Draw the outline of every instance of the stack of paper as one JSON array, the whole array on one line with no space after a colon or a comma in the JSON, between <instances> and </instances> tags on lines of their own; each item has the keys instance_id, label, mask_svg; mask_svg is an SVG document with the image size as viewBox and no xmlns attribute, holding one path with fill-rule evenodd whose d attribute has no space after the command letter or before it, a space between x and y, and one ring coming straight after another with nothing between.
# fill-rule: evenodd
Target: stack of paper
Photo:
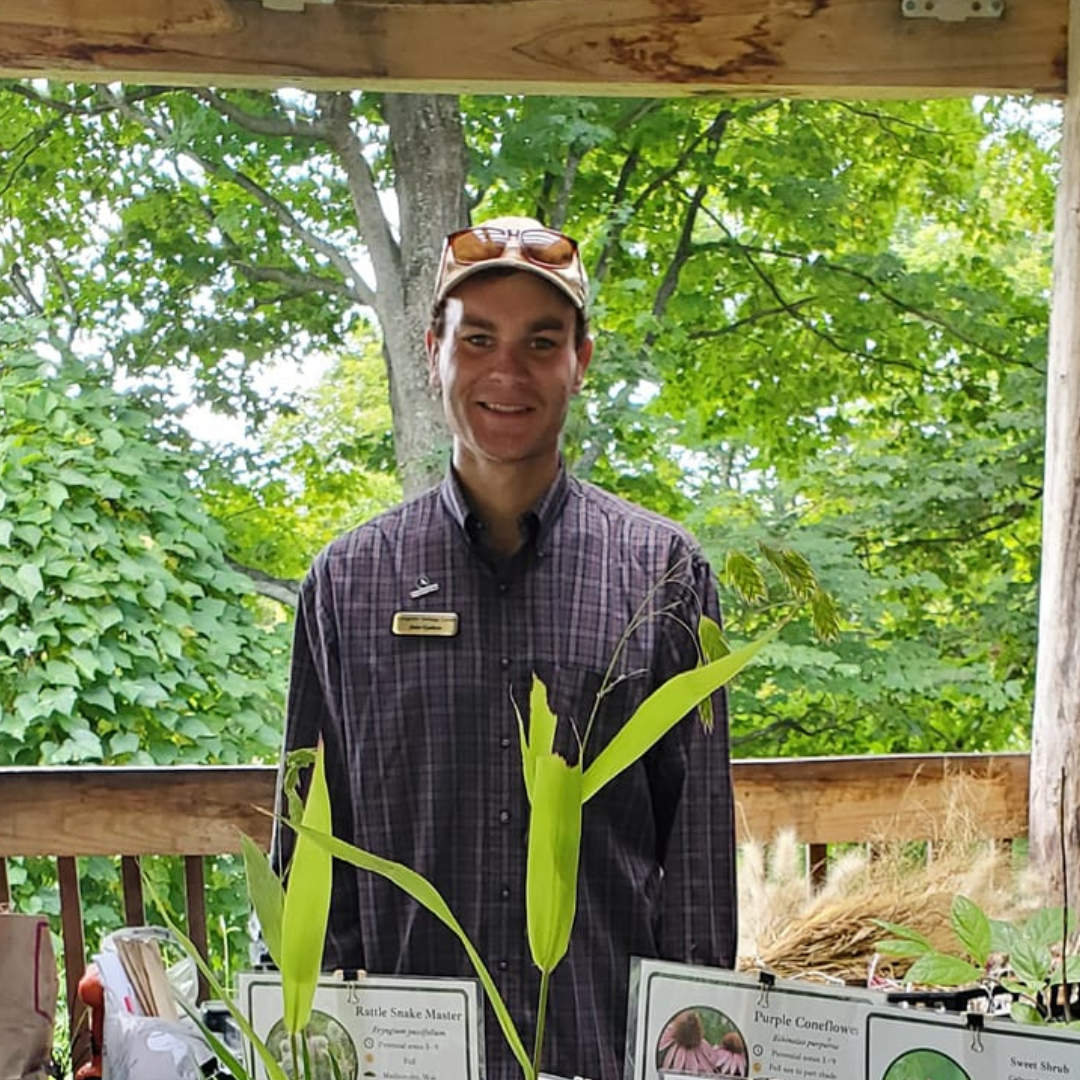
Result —
<instances>
[{"instance_id":1,"label":"stack of paper","mask_svg":"<svg viewBox=\"0 0 1080 1080\"><path fill-rule=\"evenodd\" d=\"M158 942L152 939L116 934L111 936L112 951L105 950L95 957L103 985L128 1012L137 1015L161 1017L170 1020L176 1020L178 1015L175 998L167 977Z\"/></svg>"}]
</instances>

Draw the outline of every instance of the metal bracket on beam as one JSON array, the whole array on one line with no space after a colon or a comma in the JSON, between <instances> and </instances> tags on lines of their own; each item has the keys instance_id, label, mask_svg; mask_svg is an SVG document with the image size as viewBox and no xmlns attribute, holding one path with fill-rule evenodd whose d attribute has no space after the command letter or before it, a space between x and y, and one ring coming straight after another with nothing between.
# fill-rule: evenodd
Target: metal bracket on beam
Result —
<instances>
[{"instance_id":1,"label":"metal bracket on beam","mask_svg":"<svg viewBox=\"0 0 1080 1080\"><path fill-rule=\"evenodd\" d=\"M308 4L332 4L336 0L261 0L265 10L302 12Z\"/></svg>"},{"instance_id":2,"label":"metal bracket on beam","mask_svg":"<svg viewBox=\"0 0 1080 1080\"><path fill-rule=\"evenodd\" d=\"M1005 10L1005 0L901 0L901 13L906 18L927 18L950 22L965 21L969 19L1001 19Z\"/></svg>"}]
</instances>

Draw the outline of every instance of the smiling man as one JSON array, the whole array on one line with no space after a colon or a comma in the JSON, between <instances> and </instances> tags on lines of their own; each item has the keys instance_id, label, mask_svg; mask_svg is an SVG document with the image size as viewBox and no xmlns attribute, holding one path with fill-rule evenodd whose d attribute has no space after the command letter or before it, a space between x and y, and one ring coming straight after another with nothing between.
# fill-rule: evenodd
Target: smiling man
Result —
<instances>
[{"instance_id":1,"label":"smiling man","mask_svg":"<svg viewBox=\"0 0 1080 1080\"><path fill-rule=\"evenodd\" d=\"M695 542L680 526L569 475L559 448L568 408L581 386L594 351L586 315L588 283L576 242L530 218L499 218L450 235L444 247L426 344L432 382L439 388L453 439L452 462L442 485L333 541L316 559L302 589L297 615L285 750L325 740L336 835L367 850L414 867L439 889L483 956L528 1046L535 1030L539 974L531 964L525 921L525 867L528 819L514 706L526 712L533 673L543 680L559 724L556 749L570 760L592 760L649 692L698 660L694 628L702 614L720 618L712 573ZM730 967L736 950L734 835L725 697L714 699L715 730L685 721L585 806L577 915L569 953L552 980L543 1062L548 1072L610 1080L622 1078L630 957L641 955ZM472 975L463 947L438 921L383 879L337 864L325 965L383 974ZM490 1011L485 1021L487 1078L512 1080L521 1074Z\"/></svg>"}]
</instances>

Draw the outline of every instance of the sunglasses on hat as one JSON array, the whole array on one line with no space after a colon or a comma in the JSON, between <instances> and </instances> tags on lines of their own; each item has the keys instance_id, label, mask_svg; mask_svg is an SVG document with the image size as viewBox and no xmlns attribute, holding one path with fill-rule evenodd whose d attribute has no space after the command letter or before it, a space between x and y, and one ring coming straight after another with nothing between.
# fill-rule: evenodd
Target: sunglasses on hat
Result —
<instances>
[{"instance_id":1,"label":"sunglasses on hat","mask_svg":"<svg viewBox=\"0 0 1080 1080\"><path fill-rule=\"evenodd\" d=\"M529 228L518 230L487 226L478 226L460 230L449 235L445 241L455 260L460 264L468 265L501 258L515 240L523 258L542 267L563 269L571 266L577 254L578 246L574 239L556 231L543 228Z\"/></svg>"},{"instance_id":2,"label":"sunglasses on hat","mask_svg":"<svg viewBox=\"0 0 1080 1080\"><path fill-rule=\"evenodd\" d=\"M455 231L446 238L436 283L435 300L439 303L462 281L489 268L505 267L527 271L542 277L563 292L579 310L584 310L587 298L588 282L579 254L577 242L571 237L527 219L505 219L506 224L483 224Z\"/></svg>"}]
</instances>

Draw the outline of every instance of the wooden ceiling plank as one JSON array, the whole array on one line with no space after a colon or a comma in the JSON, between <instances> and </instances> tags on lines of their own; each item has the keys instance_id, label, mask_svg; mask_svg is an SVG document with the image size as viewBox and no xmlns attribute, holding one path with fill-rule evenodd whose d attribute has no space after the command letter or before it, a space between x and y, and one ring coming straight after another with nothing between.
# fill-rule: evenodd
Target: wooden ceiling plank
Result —
<instances>
[{"instance_id":1,"label":"wooden ceiling plank","mask_svg":"<svg viewBox=\"0 0 1080 1080\"><path fill-rule=\"evenodd\" d=\"M103 13L92 32L77 22L56 26L57 0L40 0L46 14L36 17L30 0L5 3L0 26L0 77L48 76L72 80L325 88L356 87L424 92L516 92L662 96L717 92L818 97L906 97L1001 92L1064 93L1067 10L1064 0L1007 0L1004 17L952 23L902 17L898 0L612 0L603 4L573 0L477 0L473 2L340 0L296 12L268 11L259 0L167 0L161 27L146 29L147 0L135 6L130 29L116 29L129 0L74 0L81 19L93 8Z\"/></svg>"},{"instance_id":2,"label":"wooden ceiling plank","mask_svg":"<svg viewBox=\"0 0 1080 1080\"><path fill-rule=\"evenodd\" d=\"M87 35L114 34L129 36L147 34L231 32L237 29L236 17L229 9L228 0L3 0L0 16L4 23L17 26L58 29Z\"/></svg>"}]
</instances>

